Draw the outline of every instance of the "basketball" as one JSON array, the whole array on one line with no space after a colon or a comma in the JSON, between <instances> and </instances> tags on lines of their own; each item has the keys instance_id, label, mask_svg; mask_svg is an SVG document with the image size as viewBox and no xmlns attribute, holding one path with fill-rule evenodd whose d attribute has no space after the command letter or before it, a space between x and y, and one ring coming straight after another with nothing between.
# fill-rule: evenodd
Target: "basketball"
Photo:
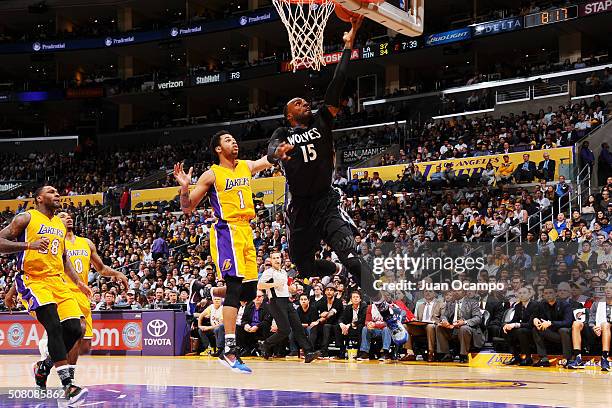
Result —
<instances>
[{"instance_id":1,"label":"basketball","mask_svg":"<svg viewBox=\"0 0 612 408\"><path fill-rule=\"evenodd\" d=\"M350 23L351 19L355 19L359 17L359 14L350 11L343 7L338 4L336 4L335 9L336 16L341 20L345 22Z\"/></svg>"}]
</instances>

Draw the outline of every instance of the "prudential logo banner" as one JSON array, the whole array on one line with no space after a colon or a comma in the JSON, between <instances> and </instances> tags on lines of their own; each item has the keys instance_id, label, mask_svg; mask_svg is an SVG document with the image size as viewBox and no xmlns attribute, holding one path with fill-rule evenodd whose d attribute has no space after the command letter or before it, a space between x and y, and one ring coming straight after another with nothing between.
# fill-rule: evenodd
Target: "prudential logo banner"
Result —
<instances>
[{"instance_id":1,"label":"prudential logo banner","mask_svg":"<svg viewBox=\"0 0 612 408\"><path fill-rule=\"evenodd\" d=\"M460 29L439 33L434 34L426 36L426 46L433 46L467 40L471 38L472 31L470 26L465 28Z\"/></svg>"}]
</instances>

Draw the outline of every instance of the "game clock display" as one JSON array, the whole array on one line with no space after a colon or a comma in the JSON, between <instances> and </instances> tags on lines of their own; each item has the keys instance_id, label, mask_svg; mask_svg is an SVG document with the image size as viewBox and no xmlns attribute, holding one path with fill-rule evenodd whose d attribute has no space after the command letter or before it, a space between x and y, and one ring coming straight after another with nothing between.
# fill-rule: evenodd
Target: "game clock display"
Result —
<instances>
[{"instance_id":1,"label":"game clock display","mask_svg":"<svg viewBox=\"0 0 612 408\"><path fill-rule=\"evenodd\" d=\"M527 28L556 23L577 18L578 16L578 6L573 6L565 7L549 10L542 11L537 13L531 14L525 16L525 27Z\"/></svg>"}]
</instances>

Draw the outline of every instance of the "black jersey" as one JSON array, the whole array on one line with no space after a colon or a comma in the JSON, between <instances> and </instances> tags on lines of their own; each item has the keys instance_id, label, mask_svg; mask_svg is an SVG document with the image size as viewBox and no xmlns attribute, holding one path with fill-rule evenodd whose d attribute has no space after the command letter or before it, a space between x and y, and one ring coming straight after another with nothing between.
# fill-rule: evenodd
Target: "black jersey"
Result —
<instances>
[{"instance_id":1,"label":"black jersey","mask_svg":"<svg viewBox=\"0 0 612 408\"><path fill-rule=\"evenodd\" d=\"M282 163L289 188L292 198L315 198L328 191L332 183L335 163L335 154L332 134L333 116L326 105L322 105L313 117L311 124L305 128L297 127L288 129L286 136L286 141L295 146L289 155L291 159Z\"/></svg>"}]
</instances>

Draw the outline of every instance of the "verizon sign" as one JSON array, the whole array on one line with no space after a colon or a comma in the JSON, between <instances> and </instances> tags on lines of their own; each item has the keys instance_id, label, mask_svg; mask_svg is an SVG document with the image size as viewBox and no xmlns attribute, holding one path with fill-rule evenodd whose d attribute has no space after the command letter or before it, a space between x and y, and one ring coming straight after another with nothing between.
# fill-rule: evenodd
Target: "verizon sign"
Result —
<instances>
[{"instance_id":1,"label":"verizon sign","mask_svg":"<svg viewBox=\"0 0 612 408\"><path fill-rule=\"evenodd\" d=\"M158 90L163 90L170 89L181 88L185 85L183 80L179 80L177 81L169 81L161 83L158 83L157 86Z\"/></svg>"}]
</instances>

